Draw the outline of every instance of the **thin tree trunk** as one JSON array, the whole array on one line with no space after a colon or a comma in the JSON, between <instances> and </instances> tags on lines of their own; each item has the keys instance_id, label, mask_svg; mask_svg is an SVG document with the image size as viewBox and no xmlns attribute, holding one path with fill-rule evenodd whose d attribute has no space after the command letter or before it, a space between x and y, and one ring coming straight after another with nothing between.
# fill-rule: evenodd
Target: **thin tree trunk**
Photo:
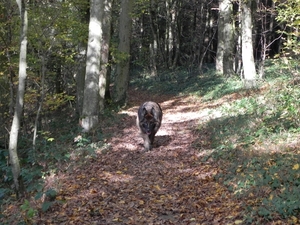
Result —
<instances>
[{"instance_id":1,"label":"thin tree trunk","mask_svg":"<svg viewBox=\"0 0 300 225\"><path fill-rule=\"evenodd\" d=\"M153 43L150 43L149 46L149 50L150 54L149 56L151 76L156 77L157 75L157 58L158 46L158 42L156 32L156 27L154 21L153 14L155 14L151 12L153 12L155 8L154 4L154 0L151 0L150 3L149 15L151 32L152 32Z\"/></svg>"},{"instance_id":2,"label":"thin tree trunk","mask_svg":"<svg viewBox=\"0 0 300 225\"><path fill-rule=\"evenodd\" d=\"M18 137L20 126L21 117L23 109L24 101L25 87L25 83L27 74L26 71L27 63L26 59L27 55L27 36L28 22L26 6L26 0L16 0L19 8L21 20L21 33L20 48L19 71L19 81L16 99L14 114L12 125L10 133L9 146L9 150L10 162L12 167L12 171L13 175L14 185L17 197L18 198L25 194L25 191L23 186L22 179L20 173L21 171L17 151Z\"/></svg>"},{"instance_id":3,"label":"thin tree trunk","mask_svg":"<svg viewBox=\"0 0 300 225\"><path fill-rule=\"evenodd\" d=\"M180 39L179 34L181 29L177 26L180 24L180 18L178 15L180 8L179 4L177 0L173 1L168 0L170 1L166 1L167 19L167 26L166 35L167 33L166 39L167 43L166 44L167 48L168 68L174 69L178 60L179 55Z\"/></svg>"},{"instance_id":4,"label":"thin tree trunk","mask_svg":"<svg viewBox=\"0 0 300 225\"><path fill-rule=\"evenodd\" d=\"M201 25L202 31L202 35L200 35L199 48L199 57L198 70L201 71L202 71L203 64L206 53L208 49L208 46L204 46L207 45L205 39L209 38L207 33L210 28L209 25L210 16L207 4L202 4L202 12L200 13L201 15L201 19L202 27Z\"/></svg>"},{"instance_id":5,"label":"thin tree trunk","mask_svg":"<svg viewBox=\"0 0 300 225\"><path fill-rule=\"evenodd\" d=\"M103 0L91 0L90 7L90 12L89 33L87 53L85 84L83 102L83 109L81 123L84 132L88 132L98 124L99 118L99 83L101 52L101 41L102 33L101 20L102 14L100 13L103 6Z\"/></svg>"},{"instance_id":6,"label":"thin tree trunk","mask_svg":"<svg viewBox=\"0 0 300 225\"><path fill-rule=\"evenodd\" d=\"M38 124L40 116L42 109L43 104L45 96L45 82L46 64L46 60L47 54L45 53L41 56L42 64L42 69L41 86L41 95L39 103L39 105L36 116L35 121L34 127L33 142L33 149L35 150L36 145L36 141L38 128ZM34 153L36 152L34 151L33 151Z\"/></svg>"},{"instance_id":7,"label":"thin tree trunk","mask_svg":"<svg viewBox=\"0 0 300 225\"><path fill-rule=\"evenodd\" d=\"M225 43L224 30L224 25L225 21L224 16L224 11L226 7L226 0L219 0L219 9L218 28L218 42L216 58L216 72L219 74L223 74L223 63L224 55Z\"/></svg>"},{"instance_id":8,"label":"thin tree trunk","mask_svg":"<svg viewBox=\"0 0 300 225\"><path fill-rule=\"evenodd\" d=\"M76 109L79 116L82 117L83 107L84 88L85 84L85 79L86 59L86 50L87 46L85 44L85 47L82 42L78 44L78 51L79 53L77 59L77 65L75 77L76 81Z\"/></svg>"},{"instance_id":9,"label":"thin tree trunk","mask_svg":"<svg viewBox=\"0 0 300 225\"><path fill-rule=\"evenodd\" d=\"M101 50L101 66L99 82L99 90L100 102L99 100L100 113L103 113L105 106L105 97L107 78L109 76L108 71L109 56L110 52L109 50L111 34L111 25L112 19L111 15L112 9L112 0L105 0L104 3L103 8L102 27L103 33L102 37Z\"/></svg>"},{"instance_id":10,"label":"thin tree trunk","mask_svg":"<svg viewBox=\"0 0 300 225\"><path fill-rule=\"evenodd\" d=\"M157 42L154 38L153 43L150 43L149 47L150 57L149 55L150 59L150 71L151 77L156 77L157 75L157 67L156 63L157 49Z\"/></svg>"},{"instance_id":11,"label":"thin tree trunk","mask_svg":"<svg viewBox=\"0 0 300 225\"><path fill-rule=\"evenodd\" d=\"M130 45L131 29L132 24L132 20L130 15L132 10L133 0L121 0L121 9L119 27L119 42L118 49L119 53L123 56L121 61L117 65L115 83L115 92L114 101L122 105L127 103L127 93L129 78Z\"/></svg>"},{"instance_id":12,"label":"thin tree trunk","mask_svg":"<svg viewBox=\"0 0 300 225\"><path fill-rule=\"evenodd\" d=\"M176 8L180 8L180 7L175 5L174 14L173 32L174 42L173 47L174 51L173 56L174 56L173 58L172 69L174 69L177 64L180 52L180 35L182 32L182 27L180 24L182 23L178 20L180 20L179 10L176 10Z\"/></svg>"},{"instance_id":13,"label":"thin tree trunk","mask_svg":"<svg viewBox=\"0 0 300 225\"><path fill-rule=\"evenodd\" d=\"M105 90L105 99L106 103L110 104L112 100L110 90L111 92L110 88L111 74L112 69L111 65L108 65L106 69L107 69L106 85ZM109 61L111 61L111 57L109 54Z\"/></svg>"},{"instance_id":14,"label":"thin tree trunk","mask_svg":"<svg viewBox=\"0 0 300 225\"><path fill-rule=\"evenodd\" d=\"M225 7L224 10L224 38L225 36L224 42L225 50L224 48L223 67L223 73L225 76L229 76L233 74L233 66L234 62L233 55L234 41L233 43L234 33L234 28L232 19L233 15L232 16L233 10L233 6L231 0L224 0Z\"/></svg>"},{"instance_id":15,"label":"thin tree trunk","mask_svg":"<svg viewBox=\"0 0 300 225\"><path fill-rule=\"evenodd\" d=\"M173 7L173 2L169 0L167 0L166 3L166 32L165 36L166 42L165 46L166 46L167 64L168 68L171 68L172 66L173 52L173 46L174 36L173 38L174 31L175 13Z\"/></svg>"},{"instance_id":16,"label":"thin tree trunk","mask_svg":"<svg viewBox=\"0 0 300 225\"><path fill-rule=\"evenodd\" d=\"M235 51L236 51L235 55L234 72L237 74L239 74L241 79L243 79L242 66L242 39L241 35L242 25L240 22L238 24L238 28L236 31L235 40L236 44ZM238 8L238 13L237 11L238 21L241 21L242 20L241 11L241 6L239 3Z\"/></svg>"}]
</instances>

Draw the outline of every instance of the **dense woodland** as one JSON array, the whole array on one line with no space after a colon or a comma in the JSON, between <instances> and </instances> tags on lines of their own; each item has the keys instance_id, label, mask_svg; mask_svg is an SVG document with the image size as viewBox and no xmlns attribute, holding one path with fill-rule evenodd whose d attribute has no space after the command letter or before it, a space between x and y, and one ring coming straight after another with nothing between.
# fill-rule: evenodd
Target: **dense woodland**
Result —
<instances>
[{"instance_id":1,"label":"dense woodland","mask_svg":"<svg viewBox=\"0 0 300 225\"><path fill-rule=\"evenodd\" d=\"M177 90L198 88L197 93L204 93L208 85L216 85L220 80L225 93L227 82L233 81L235 90L243 90L245 95L258 94L265 90L268 78L275 76L285 80L289 84L298 85L300 42L299 30L300 22L300 4L298 0L285 1L275 0L212 0L208 1L200 0L123 0L119 1L109 0L53 0L49 1L43 0L1 0L0 5L0 123L0 202L3 206L22 198L22 206L28 220L36 217L37 213L30 205L30 196L40 196L57 194L57 190L45 191L43 179L53 173L58 174L64 170L56 167L71 159L70 154L56 150L75 145L81 149L94 149L105 146L104 140L108 139L102 130L119 111L134 104L130 101L132 90L139 89L163 95L170 92L162 86L167 85ZM274 97L284 105L278 119L286 118L283 128L298 130L299 121L295 116L300 108L293 103L298 100L293 93L290 92ZM287 219L293 224L299 222L300 203L296 202L290 212L278 212L274 218ZM267 120L262 123L271 129L258 132L282 132L279 124L269 125L269 114ZM267 220L273 219L272 215L262 210L260 216ZM47 211L51 205L44 197L43 211ZM293 170L298 170L299 164L293 162ZM272 66L278 68L270 73ZM178 90L177 96L184 94ZM0 209L0 219L4 217ZM65 139L58 142L59 136ZM244 221L237 217L236 222ZM87 150L84 154L93 154ZM262 133L256 133L257 138ZM287 73L292 77L286 78Z\"/></svg>"}]
</instances>

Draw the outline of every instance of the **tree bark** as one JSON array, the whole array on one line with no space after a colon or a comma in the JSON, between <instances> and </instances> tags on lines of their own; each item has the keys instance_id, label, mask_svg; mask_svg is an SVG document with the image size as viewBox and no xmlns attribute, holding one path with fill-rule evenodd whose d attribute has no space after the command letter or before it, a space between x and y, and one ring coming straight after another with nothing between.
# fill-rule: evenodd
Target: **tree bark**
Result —
<instances>
[{"instance_id":1,"label":"tree bark","mask_svg":"<svg viewBox=\"0 0 300 225\"><path fill-rule=\"evenodd\" d=\"M244 75L244 83L246 88L252 88L256 86L256 73L254 60L253 51L252 30L252 25L251 4L251 0L242 0L240 1L242 13L242 22L241 20L242 26L242 56Z\"/></svg>"},{"instance_id":2,"label":"tree bark","mask_svg":"<svg viewBox=\"0 0 300 225\"><path fill-rule=\"evenodd\" d=\"M78 54L76 62L77 65L75 77L76 81L76 109L79 116L82 117L83 107L84 88L85 84L85 79L86 59L86 51L87 45L82 42L78 44L78 50L79 54Z\"/></svg>"},{"instance_id":3,"label":"tree bark","mask_svg":"<svg viewBox=\"0 0 300 225\"><path fill-rule=\"evenodd\" d=\"M119 41L118 50L120 55L122 56L120 61L117 65L115 83L115 92L114 101L121 105L126 104L127 102L127 93L129 78L129 73L130 51L130 45L132 22L130 14L132 10L133 0L121 0L121 9L119 27Z\"/></svg>"},{"instance_id":4,"label":"tree bark","mask_svg":"<svg viewBox=\"0 0 300 225\"><path fill-rule=\"evenodd\" d=\"M84 132L88 132L98 124L99 118L99 79L100 71L101 49L101 41L102 33L101 20L102 14L99 12L102 12L103 2L102 0L91 0L90 7L89 37L88 39L87 54L86 69L85 84L83 102L83 109L81 123Z\"/></svg>"},{"instance_id":5,"label":"tree bark","mask_svg":"<svg viewBox=\"0 0 300 225\"><path fill-rule=\"evenodd\" d=\"M150 73L152 77L156 77L157 75L157 61L158 43L156 31L156 28L153 16L155 9L155 5L154 0L151 0L150 3L149 16L150 22L150 26L152 34L153 41L149 45L149 59Z\"/></svg>"},{"instance_id":6,"label":"tree bark","mask_svg":"<svg viewBox=\"0 0 300 225\"><path fill-rule=\"evenodd\" d=\"M224 22L225 24L224 17L224 11L226 8L226 0L219 0L219 9L218 28L218 42L216 58L216 72L219 74L223 74L223 64L225 45L225 38L227 37L224 37Z\"/></svg>"},{"instance_id":7,"label":"tree bark","mask_svg":"<svg viewBox=\"0 0 300 225\"><path fill-rule=\"evenodd\" d=\"M100 100L99 105L100 109L100 113L103 113L105 106L105 97L106 89L107 77L109 76L108 71L109 56L110 52L109 50L111 34L111 25L112 19L111 15L112 9L112 0L105 0L104 3L103 8L102 27L103 35L102 33L101 54L101 66L99 82L99 90Z\"/></svg>"},{"instance_id":8,"label":"tree bark","mask_svg":"<svg viewBox=\"0 0 300 225\"><path fill-rule=\"evenodd\" d=\"M25 192L23 185L22 180L20 173L21 172L19 160L17 152L18 137L20 126L21 117L23 109L24 101L25 88L25 84L27 73L26 74L27 60L26 61L27 53L27 36L28 22L26 6L26 0L16 0L19 8L21 20L20 56L19 61L19 81L14 112L14 116L13 118L12 125L10 133L9 146L9 150L10 162L12 167L12 171L14 183L14 187L16 192L17 198L23 196Z\"/></svg>"},{"instance_id":9,"label":"tree bark","mask_svg":"<svg viewBox=\"0 0 300 225\"><path fill-rule=\"evenodd\" d=\"M38 108L36 115L33 132L33 149L35 150L36 148L36 141L37 137L38 125L40 117L41 111L42 113L42 108L45 96L45 85L46 67L46 60L47 56L46 52L43 52L43 53L40 58L41 58L42 63L41 80L41 95ZM34 152L35 155L35 151Z\"/></svg>"},{"instance_id":10,"label":"tree bark","mask_svg":"<svg viewBox=\"0 0 300 225\"><path fill-rule=\"evenodd\" d=\"M242 39L241 35L242 27L241 20L242 22L241 4L238 4L238 10L237 15L238 19L237 19L239 22L237 26L239 27L236 30L236 34L234 40L236 44L235 49L234 69L234 72L239 75L242 80L244 78L242 72Z\"/></svg>"},{"instance_id":11,"label":"tree bark","mask_svg":"<svg viewBox=\"0 0 300 225\"><path fill-rule=\"evenodd\" d=\"M224 47L223 64L223 73L225 76L229 76L233 74L233 67L234 63L233 54L233 48L234 28L232 19L233 17L233 6L231 0L225 0L223 1L224 5L224 27L223 31L224 35L224 43L225 49Z\"/></svg>"}]
</instances>

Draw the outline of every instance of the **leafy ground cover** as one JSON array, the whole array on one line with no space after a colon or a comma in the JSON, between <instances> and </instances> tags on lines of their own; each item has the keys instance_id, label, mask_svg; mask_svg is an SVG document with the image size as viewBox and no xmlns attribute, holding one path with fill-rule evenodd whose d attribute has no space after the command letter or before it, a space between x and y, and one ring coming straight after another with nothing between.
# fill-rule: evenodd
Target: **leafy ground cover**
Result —
<instances>
[{"instance_id":1,"label":"leafy ground cover","mask_svg":"<svg viewBox=\"0 0 300 225\"><path fill-rule=\"evenodd\" d=\"M56 149L62 156L56 157L59 168L51 166L43 176L42 191L32 191L30 196L18 202L8 200L3 202L0 215L0 224L191 224L299 224L300 195L299 154L299 105L298 101L300 93L295 74L282 76L279 69L274 69L275 65L269 65L269 80L262 82L256 90L244 90L241 82L237 79L224 79L215 75L209 71L203 75L195 73L190 74L180 71L162 76L160 82L144 77L134 79L130 86L128 106L124 109L114 111L106 114L99 130L88 136L81 135L74 128L68 136L64 135L65 153ZM160 102L164 113L162 126L157 135L154 149L149 152L143 151L142 140L138 135L135 120L137 108L144 101L149 99Z\"/></svg>"}]
</instances>

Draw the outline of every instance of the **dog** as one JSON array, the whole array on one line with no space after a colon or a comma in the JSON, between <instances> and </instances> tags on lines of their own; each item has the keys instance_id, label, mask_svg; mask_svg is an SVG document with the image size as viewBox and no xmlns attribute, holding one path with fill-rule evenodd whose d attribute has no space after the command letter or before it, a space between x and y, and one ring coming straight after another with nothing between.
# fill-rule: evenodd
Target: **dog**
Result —
<instances>
[{"instance_id":1,"label":"dog","mask_svg":"<svg viewBox=\"0 0 300 225\"><path fill-rule=\"evenodd\" d=\"M138 129L139 127L140 134L144 141L144 147L146 151L151 150L153 145L155 135L158 131L161 125L163 113L161 108L159 104L155 102L151 101L146 101L148 102L145 102L139 107L136 122Z\"/></svg>"}]
</instances>

